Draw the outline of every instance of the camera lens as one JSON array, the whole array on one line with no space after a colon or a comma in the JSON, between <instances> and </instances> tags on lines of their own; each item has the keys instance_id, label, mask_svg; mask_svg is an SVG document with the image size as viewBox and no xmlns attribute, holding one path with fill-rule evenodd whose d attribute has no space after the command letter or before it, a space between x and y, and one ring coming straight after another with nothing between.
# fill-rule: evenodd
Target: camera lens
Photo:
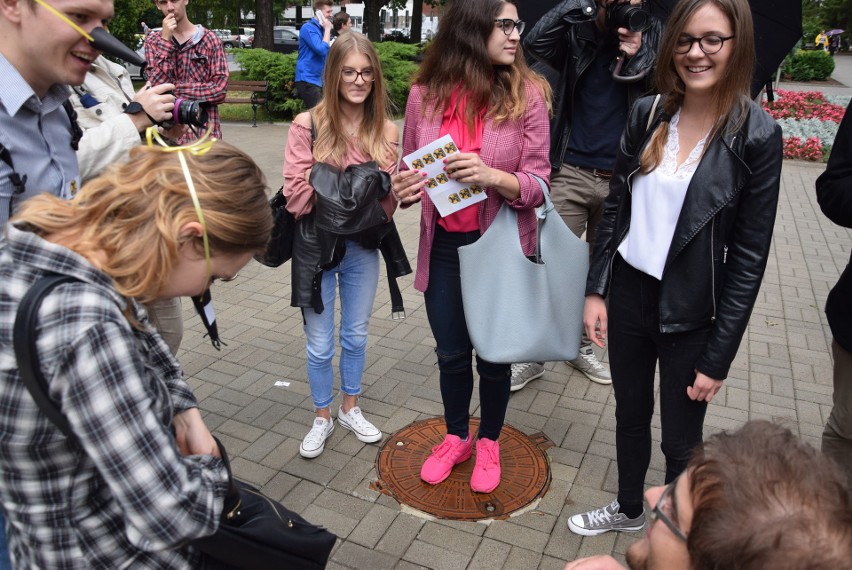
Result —
<instances>
[{"instance_id":1,"label":"camera lens","mask_svg":"<svg viewBox=\"0 0 852 570\"><path fill-rule=\"evenodd\" d=\"M173 119L176 124L184 124L199 128L204 127L208 120L208 113L199 101L192 101L180 98L176 98L173 113Z\"/></svg>"},{"instance_id":2,"label":"camera lens","mask_svg":"<svg viewBox=\"0 0 852 570\"><path fill-rule=\"evenodd\" d=\"M605 19L607 27L614 30L621 28L625 28L633 32L641 32L646 30L650 27L651 22L649 13L639 7L628 4L620 3L610 4L606 9Z\"/></svg>"}]
</instances>

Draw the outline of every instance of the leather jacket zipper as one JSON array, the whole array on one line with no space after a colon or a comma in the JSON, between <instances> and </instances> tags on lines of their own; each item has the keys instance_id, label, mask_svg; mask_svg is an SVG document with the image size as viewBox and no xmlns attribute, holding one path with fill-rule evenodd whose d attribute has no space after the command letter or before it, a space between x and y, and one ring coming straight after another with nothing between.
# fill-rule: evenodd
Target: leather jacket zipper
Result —
<instances>
[{"instance_id":1,"label":"leather jacket zipper","mask_svg":"<svg viewBox=\"0 0 852 570\"><path fill-rule=\"evenodd\" d=\"M715 216L711 221L711 238L710 242L711 252L710 258L711 262L711 295L713 308L710 320L713 324L716 319L716 310L715 287L715 260L714 258L715 254L714 250L715 240ZM726 258L727 252L727 247L725 247L725 253L723 254Z\"/></svg>"}]
</instances>

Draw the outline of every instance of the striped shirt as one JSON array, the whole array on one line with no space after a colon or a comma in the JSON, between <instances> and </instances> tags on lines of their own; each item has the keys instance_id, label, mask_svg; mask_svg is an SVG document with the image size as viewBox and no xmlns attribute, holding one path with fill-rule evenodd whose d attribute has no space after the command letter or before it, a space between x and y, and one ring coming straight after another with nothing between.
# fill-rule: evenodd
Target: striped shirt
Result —
<instances>
[{"instance_id":1,"label":"striped shirt","mask_svg":"<svg viewBox=\"0 0 852 570\"><path fill-rule=\"evenodd\" d=\"M15 188L10 178L14 170L5 162L0 160L0 231L6 225L10 212L26 199L42 192L49 192L60 197L69 198L75 193L81 184L75 151L71 146L72 137L70 120L63 104L71 94L67 86L53 85L43 99L39 98L18 70L0 53L0 142L10 153L15 173L22 177L26 175L26 189L23 194L15 195Z\"/></svg>"},{"instance_id":2,"label":"striped shirt","mask_svg":"<svg viewBox=\"0 0 852 570\"><path fill-rule=\"evenodd\" d=\"M198 565L198 553L184 546L187 540L215 532L227 487L227 473L220 459L209 456L180 456L170 427L175 413L198 405L192 391L182 378L178 363L149 322L143 308L117 293L110 278L74 252L10 225L6 241L0 243L0 499L7 518L9 547L14 567L51 569L190 568ZM38 358L49 385L49 395L61 409L78 441L70 443L36 406L20 377L13 349L12 329L19 302L32 284L47 272L73 276L82 281L57 286L45 299L38 316ZM144 330L133 329L122 312L129 305Z\"/></svg>"}]
</instances>

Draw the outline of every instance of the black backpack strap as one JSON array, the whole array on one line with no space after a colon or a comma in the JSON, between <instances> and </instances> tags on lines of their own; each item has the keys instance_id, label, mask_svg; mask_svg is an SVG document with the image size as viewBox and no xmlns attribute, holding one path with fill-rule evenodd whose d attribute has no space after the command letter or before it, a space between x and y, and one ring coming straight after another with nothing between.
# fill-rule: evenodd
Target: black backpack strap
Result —
<instances>
[{"instance_id":1,"label":"black backpack strap","mask_svg":"<svg viewBox=\"0 0 852 570\"><path fill-rule=\"evenodd\" d=\"M36 343L37 339L36 331L38 320L38 311L45 297L57 286L61 284L80 280L74 277L63 275L50 275L40 279L28 291L20 303L15 320L13 332L13 341L18 367L27 389L40 409L48 418L67 438L75 440L76 436L71 432L69 424L57 405L48 395L48 385L39 365Z\"/></svg>"}]
</instances>

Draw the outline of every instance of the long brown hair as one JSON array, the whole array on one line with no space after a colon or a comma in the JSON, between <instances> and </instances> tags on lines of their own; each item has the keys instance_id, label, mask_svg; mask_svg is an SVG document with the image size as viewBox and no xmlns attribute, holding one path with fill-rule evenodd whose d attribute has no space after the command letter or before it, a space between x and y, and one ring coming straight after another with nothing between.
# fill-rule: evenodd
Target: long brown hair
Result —
<instances>
[{"instance_id":1,"label":"long brown hair","mask_svg":"<svg viewBox=\"0 0 852 570\"><path fill-rule=\"evenodd\" d=\"M518 6L515 0L456 0L451 3L432 42L426 51L424 60L414 81L427 87L426 102L433 104L435 109L443 109L449 104L453 92L459 87L467 96L465 118L468 125L472 127L475 117L485 108L487 116L496 123L520 118L526 110L526 81L531 81L550 106L550 87L544 78L527 66L520 41L513 64L509 65L493 65L487 52L487 43L495 27L495 20L506 3Z\"/></svg>"},{"instance_id":2,"label":"long brown hair","mask_svg":"<svg viewBox=\"0 0 852 570\"><path fill-rule=\"evenodd\" d=\"M141 146L132 149L128 163L112 166L99 176L87 182L74 199L66 201L48 194L41 194L26 201L12 221L42 236L58 235L69 236L64 242L71 249L93 263L113 279L119 293L145 303L155 300L165 285L178 258L180 228L190 222L197 222L198 218L177 153ZM185 155L203 213L212 254L233 254L264 251L272 229L272 220L263 173L249 156L227 143L219 141L203 156ZM194 243L202 256L203 248L199 237Z\"/></svg>"},{"instance_id":3,"label":"long brown hair","mask_svg":"<svg viewBox=\"0 0 852 570\"><path fill-rule=\"evenodd\" d=\"M734 38L727 41L732 43L732 50L725 72L713 94L712 107L717 118L708 140L719 133L725 134L737 131L747 118L747 103L755 58L754 35L751 11L748 0L681 0L675 7L666 24L657 61L655 80L657 92L664 96L663 111L671 117L683 103L686 88L675 67L675 47L691 17L703 6L715 5L729 20ZM665 122L655 131L640 160L642 173L650 172L660 164L669 131L669 122ZM729 120L738 113L737 121Z\"/></svg>"},{"instance_id":4,"label":"long brown hair","mask_svg":"<svg viewBox=\"0 0 852 570\"><path fill-rule=\"evenodd\" d=\"M329 50L325 65L323 97L320 103L312 110L317 136L313 146L313 156L318 161L341 165L344 157L352 143L343 125L344 112L341 108L339 90L341 79L341 71L345 60L351 53L360 53L367 57L373 70L374 80L371 91L364 103L364 116L355 143L361 150L370 156L382 167L386 167L396 160L396 147L384 137L385 124L389 118L388 99L380 61L374 47L367 37L357 32L351 31L338 37Z\"/></svg>"}]
</instances>

